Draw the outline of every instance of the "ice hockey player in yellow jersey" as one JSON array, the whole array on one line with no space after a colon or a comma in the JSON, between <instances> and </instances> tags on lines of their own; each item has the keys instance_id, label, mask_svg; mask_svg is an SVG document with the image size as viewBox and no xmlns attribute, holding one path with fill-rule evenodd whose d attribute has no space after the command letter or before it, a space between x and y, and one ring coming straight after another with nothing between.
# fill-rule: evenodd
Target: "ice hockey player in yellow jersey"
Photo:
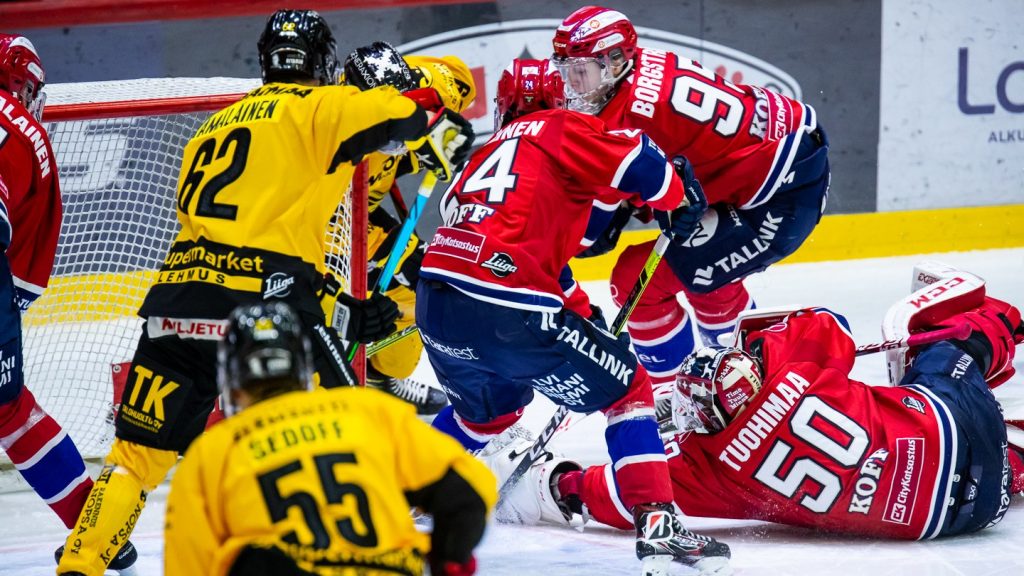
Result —
<instances>
[{"instance_id":1,"label":"ice hockey player in yellow jersey","mask_svg":"<svg viewBox=\"0 0 1024 576\"><path fill-rule=\"evenodd\" d=\"M473 550L484 532L487 515L496 498L496 480L488 469L447 436L419 420L411 406L379 391L356 387L311 391L308 344L293 313L283 302L242 306L232 314L219 355L219 384L227 417L192 444L173 477L167 503L164 558L165 576L226 575L419 575L428 561L433 575L469 575L474 571ZM415 506L433 515L433 533L424 535L415 528L409 506Z\"/></svg>"},{"instance_id":2,"label":"ice hockey player in yellow jersey","mask_svg":"<svg viewBox=\"0 0 1024 576\"><path fill-rule=\"evenodd\" d=\"M280 299L290 304L313 344L313 366L320 384L328 388L357 382L342 355L342 340L372 341L393 331L398 306L382 295L364 301L337 294L332 309L346 308L330 325L322 307L326 228L351 183L356 164L369 153L393 142L402 142L444 181L467 154L473 136L467 121L443 108L429 112L391 87L368 91L340 85L334 38L325 20L313 10L280 10L271 17L257 45L265 84L206 120L184 149L177 201L180 230L138 313L145 319L115 423L116 439L73 531L60 552L58 575L99 576L133 529L147 497L203 429L216 397L216 347L230 313L236 306Z\"/></svg>"},{"instance_id":3,"label":"ice hockey player in yellow jersey","mask_svg":"<svg viewBox=\"0 0 1024 576\"><path fill-rule=\"evenodd\" d=\"M347 58L344 65L344 83L366 90L385 85L392 86L403 92L432 89L439 105L460 113L471 105L477 93L469 67L461 59L452 55L441 57L415 55L403 56L387 42L378 41L354 50ZM370 221L368 251L371 256L370 286L374 286L396 239L403 213L396 220L380 203L390 194L400 202L401 196L396 183L396 177L420 171L420 166L415 155L399 148L374 153L368 156ZM414 334L382 350L368 360L367 384L382 389L415 405L420 415L434 415L447 404L446 397L440 389L410 377L419 361L423 347L419 334ZM414 323L415 291L424 245L414 233L402 256L394 278L385 294L397 303L401 313L396 325L400 331Z\"/></svg>"}]
</instances>

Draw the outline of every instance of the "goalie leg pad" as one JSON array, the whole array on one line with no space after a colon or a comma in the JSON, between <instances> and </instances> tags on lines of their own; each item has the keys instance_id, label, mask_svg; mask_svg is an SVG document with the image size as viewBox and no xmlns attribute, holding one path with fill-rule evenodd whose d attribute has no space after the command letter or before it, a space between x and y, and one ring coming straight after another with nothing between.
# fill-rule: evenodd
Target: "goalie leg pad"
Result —
<instances>
[{"instance_id":1,"label":"goalie leg pad","mask_svg":"<svg viewBox=\"0 0 1024 576\"><path fill-rule=\"evenodd\" d=\"M985 297L985 283L981 278L969 273L948 268L943 270L934 269L936 277L944 276L941 280L928 284L891 306L884 317L882 327L883 337L887 340L901 340L915 333L937 325L954 315L972 310L983 304ZM917 350L898 348L886 352L889 378L892 385L899 385ZM915 269L915 276L925 269Z\"/></svg>"}]
</instances>

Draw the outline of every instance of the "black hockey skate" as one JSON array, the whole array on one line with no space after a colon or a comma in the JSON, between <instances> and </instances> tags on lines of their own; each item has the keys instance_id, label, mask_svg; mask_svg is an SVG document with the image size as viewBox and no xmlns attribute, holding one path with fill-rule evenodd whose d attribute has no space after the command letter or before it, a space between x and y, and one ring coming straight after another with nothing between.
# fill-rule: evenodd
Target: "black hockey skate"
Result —
<instances>
[{"instance_id":1,"label":"black hockey skate","mask_svg":"<svg viewBox=\"0 0 1024 576\"><path fill-rule=\"evenodd\" d=\"M415 406L418 415L425 416L435 415L448 404L447 398L443 391L428 384L412 378L400 379L386 376L367 366L367 385L384 391Z\"/></svg>"},{"instance_id":2,"label":"black hockey skate","mask_svg":"<svg viewBox=\"0 0 1024 576\"><path fill-rule=\"evenodd\" d=\"M671 562L675 561L699 570L703 574L710 574L721 576L732 573L728 563L731 553L728 546L712 538L694 533L684 528L677 517L671 504L656 504L637 505L633 511L637 534L636 551L638 557L643 563L643 576L668 576Z\"/></svg>"},{"instance_id":3,"label":"black hockey skate","mask_svg":"<svg viewBox=\"0 0 1024 576\"><path fill-rule=\"evenodd\" d=\"M115 571L121 576L134 576L136 573L134 566L138 557L137 551L132 543L129 540L118 552L108 565L106 570ZM59 564L61 558L65 547L62 545L54 552L55 561ZM59 576L85 576L78 572L65 572Z\"/></svg>"}]
</instances>

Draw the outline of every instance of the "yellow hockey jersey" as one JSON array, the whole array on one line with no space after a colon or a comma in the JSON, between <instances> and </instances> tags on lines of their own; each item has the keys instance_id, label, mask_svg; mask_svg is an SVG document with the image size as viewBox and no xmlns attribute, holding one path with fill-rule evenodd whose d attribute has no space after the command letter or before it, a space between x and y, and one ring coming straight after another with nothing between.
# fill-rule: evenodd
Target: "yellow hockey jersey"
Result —
<instances>
[{"instance_id":1,"label":"yellow hockey jersey","mask_svg":"<svg viewBox=\"0 0 1024 576\"><path fill-rule=\"evenodd\" d=\"M404 493L417 491L436 483L450 470L462 477L491 509L496 499L496 481L492 473L451 438L417 419L413 407L376 390L360 388L342 388L309 392L295 392L260 402L212 427L191 446L174 475L167 503L165 535L165 576L226 575L242 548L275 546L289 555L303 570L325 575L421 574L430 536L416 531Z\"/></svg>"},{"instance_id":2,"label":"yellow hockey jersey","mask_svg":"<svg viewBox=\"0 0 1024 576\"><path fill-rule=\"evenodd\" d=\"M389 86L363 92L348 86L309 87L297 84L271 83L255 89L238 102L209 117L185 147L177 195L178 220L182 226L140 311L140 315L197 318L223 318L238 304L273 296L291 295L295 307L315 313L320 309L315 296L324 271L326 227L351 182L355 166L363 156L392 140L416 140L426 133L427 113Z\"/></svg>"}]
</instances>

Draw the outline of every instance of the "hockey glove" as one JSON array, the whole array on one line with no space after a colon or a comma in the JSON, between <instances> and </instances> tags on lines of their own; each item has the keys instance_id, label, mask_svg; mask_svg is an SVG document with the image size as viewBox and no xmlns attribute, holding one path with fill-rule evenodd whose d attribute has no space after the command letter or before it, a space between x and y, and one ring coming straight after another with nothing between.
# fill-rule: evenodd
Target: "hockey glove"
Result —
<instances>
[{"instance_id":1,"label":"hockey glove","mask_svg":"<svg viewBox=\"0 0 1024 576\"><path fill-rule=\"evenodd\" d=\"M662 231L667 235L677 244L683 244L693 233L697 228L708 205L703 189L693 173L692 165L684 156L676 156L672 161L674 167L683 184L685 193L685 204L670 212L662 211L655 211L655 217Z\"/></svg>"},{"instance_id":2,"label":"hockey glove","mask_svg":"<svg viewBox=\"0 0 1024 576\"><path fill-rule=\"evenodd\" d=\"M356 341L367 343L377 340L394 332L396 328L395 321L399 315L398 305L386 296L376 293L366 300L359 300L343 292L340 284L333 275L328 274L325 278L324 286L320 295L321 305L325 313L325 323L335 329L341 338L347 341Z\"/></svg>"},{"instance_id":3,"label":"hockey glove","mask_svg":"<svg viewBox=\"0 0 1024 576\"><path fill-rule=\"evenodd\" d=\"M409 144L421 165L435 173L440 180L450 181L454 173L468 158L475 136L471 125L464 117L446 108L441 108L437 113L432 114L428 122L428 133L423 138Z\"/></svg>"},{"instance_id":4,"label":"hockey glove","mask_svg":"<svg viewBox=\"0 0 1024 576\"><path fill-rule=\"evenodd\" d=\"M967 352L977 363L991 389L1009 379L1015 372L1012 362L1015 355L1016 345L1024 340L1024 326L1022 322L1020 310L1016 307L987 296L983 305L977 309L956 315L941 323L942 326L954 326L965 323L969 325L972 331L967 340L953 340L950 342Z\"/></svg>"},{"instance_id":5,"label":"hockey glove","mask_svg":"<svg viewBox=\"0 0 1024 576\"><path fill-rule=\"evenodd\" d=\"M630 204L623 202L616 210L602 233L597 237L592 245L578 254L577 257L582 258L594 257L608 253L616 246L622 231L629 221L633 213L635 208Z\"/></svg>"}]
</instances>

